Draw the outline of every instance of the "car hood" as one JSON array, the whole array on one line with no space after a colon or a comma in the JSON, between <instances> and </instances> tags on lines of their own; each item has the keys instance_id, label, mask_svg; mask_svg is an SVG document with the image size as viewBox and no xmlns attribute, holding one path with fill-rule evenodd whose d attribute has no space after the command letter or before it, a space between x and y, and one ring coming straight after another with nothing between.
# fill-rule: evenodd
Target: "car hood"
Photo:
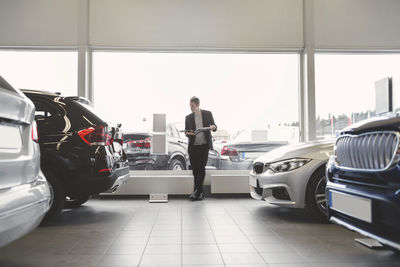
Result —
<instances>
[{"instance_id":1,"label":"car hood","mask_svg":"<svg viewBox=\"0 0 400 267\"><path fill-rule=\"evenodd\" d=\"M400 127L400 113L390 113L370 118L356 123L347 127L342 130L342 134L357 134L365 132L378 131L386 130L391 131L399 131Z\"/></svg>"},{"instance_id":2,"label":"car hood","mask_svg":"<svg viewBox=\"0 0 400 267\"><path fill-rule=\"evenodd\" d=\"M281 147L273 150L264 154L255 160L254 162L273 162L286 159L293 158L305 158L321 160L328 160L330 156L333 152L334 140L327 141L318 141L306 142L298 143Z\"/></svg>"}]
</instances>

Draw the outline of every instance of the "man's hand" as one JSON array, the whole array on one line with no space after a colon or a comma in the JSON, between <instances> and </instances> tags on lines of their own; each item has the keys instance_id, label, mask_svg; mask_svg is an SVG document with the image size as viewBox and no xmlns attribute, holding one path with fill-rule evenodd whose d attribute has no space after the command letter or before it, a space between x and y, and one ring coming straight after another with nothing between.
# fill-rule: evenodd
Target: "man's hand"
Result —
<instances>
[{"instance_id":1,"label":"man's hand","mask_svg":"<svg viewBox=\"0 0 400 267\"><path fill-rule=\"evenodd\" d=\"M195 134L195 132L193 131L188 131L185 133L189 136L194 136Z\"/></svg>"},{"instance_id":2,"label":"man's hand","mask_svg":"<svg viewBox=\"0 0 400 267\"><path fill-rule=\"evenodd\" d=\"M215 131L216 130L216 126L214 125L210 125L210 130Z\"/></svg>"}]
</instances>

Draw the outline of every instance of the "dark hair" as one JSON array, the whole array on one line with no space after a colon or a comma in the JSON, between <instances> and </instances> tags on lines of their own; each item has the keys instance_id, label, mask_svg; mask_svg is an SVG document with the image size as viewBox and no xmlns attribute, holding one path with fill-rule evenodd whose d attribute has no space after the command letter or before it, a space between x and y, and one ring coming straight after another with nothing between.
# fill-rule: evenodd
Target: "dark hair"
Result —
<instances>
[{"instance_id":1,"label":"dark hair","mask_svg":"<svg viewBox=\"0 0 400 267\"><path fill-rule=\"evenodd\" d=\"M190 102L194 102L197 106L200 104L200 99L198 97L194 96L192 98L191 96Z\"/></svg>"}]
</instances>

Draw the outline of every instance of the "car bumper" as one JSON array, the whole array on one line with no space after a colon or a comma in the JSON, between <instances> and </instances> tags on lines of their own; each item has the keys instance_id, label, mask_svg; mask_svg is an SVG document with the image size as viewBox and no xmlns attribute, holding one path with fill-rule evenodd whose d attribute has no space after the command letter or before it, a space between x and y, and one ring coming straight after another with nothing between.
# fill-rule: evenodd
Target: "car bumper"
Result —
<instances>
[{"instance_id":1,"label":"car bumper","mask_svg":"<svg viewBox=\"0 0 400 267\"><path fill-rule=\"evenodd\" d=\"M150 170L155 168L155 161L154 159L150 157L146 158L138 158L130 157L128 156L129 165L129 169L132 170Z\"/></svg>"},{"instance_id":2,"label":"car bumper","mask_svg":"<svg viewBox=\"0 0 400 267\"><path fill-rule=\"evenodd\" d=\"M252 167L253 159L249 159L240 161L233 161L229 159L229 157L225 158L221 158L220 161L219 169L222 170L251 170Z\"/></svg>"},{"instance_id":3,"label":"car bumper","mask_svg":"<svg viewBox=\"0 0 400 267\"><path fill-rule=\"evenodd\" d=\"M249 176L250 194L255 200L264 200L271 204L296 208L305 208L305 195L308 181L312 174L321 163L319 160L311 160L309 163L295 170L281 173L265 172L261 174L257 174L251 171Z\"/></svg>"},{"instance_id":4,"label":"car bumper","mask_svg":"<svg viewBox=\"0 0 400 267\"><path fill-rule=\"evenodd\" d=\"M110 189L105 192L109 193L115 193L119 187L123 185L128 180L130 175L129 174L129 167L126 168L120 172L119 176L116 178L113 184Z\"/></svg>"},{"instance_id":5,"label":"car bumper","mask_svg":"<svg viewBox=\"0 0 400 267\"><path fill-rule=\"evenodd\" d=\"M129 177L129 167L127 164L114 170L110 175L103 177L97 177L93 179L96 180L100 179L102 181L98 182L99 181L94 182L92 187L94 190L93 194L94 193L111 192L115 192L121 184L122 185Z\"/></svg>"},{"instance_id":6,"label":"car bumper","mask_svg":"<svg viewBox=\"0 0 400 267\"><path fill-rule=\"evenodd\" d=\"M375 239L381 243L400 250L400 230L399 226L400 222L400 195L399 190L392 190L372 188L363 188L359 186L339 184L328 181L326 189L326 193L328 197L328 214L330 221L343 226L353 231L355 231L365 236ZM347 196L369 200L371 204L368 211L371 213L371 222L360 219L354 214L352 214L347 211L338 210L333 207L331 195L333 191L344 194ZM346 205L352 206L351 202Z\"/></svg>"},{"instance_id":7,"label":"car bumper","mask_svg":"<svg viewBox=\"0 0 400 267\"><path fill-rule=\"evenodd\" d=\"M0 248L30 232L38 226L49 209L49 204L51 197L49 186L43 174L40 172L38 178L35 182L14 187L10 189L5 189L0 192Z\"/></svg>"},{"instance_id":8,"label":"car bumper","mask_svg":"<svg viewBox=\"0 0 400 267\"><path fill-rule=\"evenodd\" d=\"M168 161L169 157L166 155L153 155L146 157L132 157L134 156L128 154L129 168L131 170L168 170L169 164L168 166Z\"/></svg>"}]
</instances>

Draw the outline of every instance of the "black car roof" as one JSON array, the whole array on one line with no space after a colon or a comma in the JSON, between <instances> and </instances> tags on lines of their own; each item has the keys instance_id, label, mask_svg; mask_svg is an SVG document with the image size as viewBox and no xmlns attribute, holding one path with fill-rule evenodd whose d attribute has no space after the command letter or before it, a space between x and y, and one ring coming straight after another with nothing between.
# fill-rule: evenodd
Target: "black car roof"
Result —
<instances>
[{"instance_id":1,"label":"black car roof","mask_svg":"<svg viewBox=\"0 0 400 267\"><path fill-rule=\"evenodd\" d=\"M55 92L51 92L42 90L28 89L21 89L21 91L25 94L32 94L48 96L60 96L60 93Z\"/></svg>"},{"instance_id":2,"label":"black car roof","mask_svg":"<svg viewBox=\"0 0 400 267\"><path fill-rule=\"evenodd\" d=\"M52 98L55 97L60 97L65 100L68 101L77 101L86 104L90 105L91 104L90 100L86 99L86 98L78 96L61 96L61 93L57 92L51 92L42 90L26 89L21 89L21 91L25 94L32 95L36 95L48 97Z\"/></svg>"}]
</instances>

